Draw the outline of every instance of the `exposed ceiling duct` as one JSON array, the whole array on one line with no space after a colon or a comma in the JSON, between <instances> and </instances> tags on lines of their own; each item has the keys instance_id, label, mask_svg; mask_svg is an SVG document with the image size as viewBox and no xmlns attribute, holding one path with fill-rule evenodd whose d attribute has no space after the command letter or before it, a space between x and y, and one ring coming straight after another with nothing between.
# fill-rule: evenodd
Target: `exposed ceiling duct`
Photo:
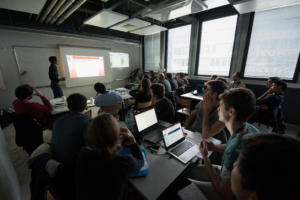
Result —
<instances>
[{"instance_id":1,"label":"exposed ceiling duct","mask_svg":"<svg viewBox=\"0 0 300 200\"><path fill-rule=\"evenodd\" d=\"M61 0L58 2L57 3L53 9L49 14L45 22L46 24L50 22L50 20L54 17L57 12L65 2L65 0Z\"/></svg>"},{"instance_id":2,"label":"exposed ceiling duct","mask_svg":"<svg viewBox=\"0 0 300 200\"><path fill-rule=\"evenodd\" d=\"M61 8L58 13L54 16L50 22L50 24L53 24L66 10L72 5L75 0L68 0Z\"/></svg>"},{"instance_id":3,"label":"exposed ceiling duct","mask_svg":"<svg viewBox=\"0 0 300 200\"><path fill-rule=\"evenodd\" d=\"M87 1L85 0L81 0L77 1L66 13L64 13L56 24L56 25L60 25L62 23L74 12L83 4Z\"/></svg>"},{"instance_id":4,"label":"exposed ceiling duct","mask_svg":"<svg viewBox=\"0 0 300 200\"><path fill-rule=\"evenodd\" d=\"M298 4L300 4L300 0L227 0L229 1L231 5L233 5L236 10L241 14L252 12L256 12L273 9L277 8L290 6Z\"/></svg>"},{"instance_id":5,"label":"exposed ceiling duct","mask_svg":"<svg viewBox=\"0 0 300 200\"><path fill-rule=\"evenodd\" d=\"M47 7L45 11L41 17L39 22L42 23L43 23L46 18L52 9L55 5L57 1L58 0L52 0L48 6Z\"/></svg>"}]
</instances>

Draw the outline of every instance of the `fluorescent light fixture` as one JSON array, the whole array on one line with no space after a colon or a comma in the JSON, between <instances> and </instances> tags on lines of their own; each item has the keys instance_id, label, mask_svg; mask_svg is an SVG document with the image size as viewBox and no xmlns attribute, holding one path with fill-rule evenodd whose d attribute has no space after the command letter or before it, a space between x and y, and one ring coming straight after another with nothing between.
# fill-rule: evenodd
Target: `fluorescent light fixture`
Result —
<instances>
[{"instance_id":1,"label":"fluorescent light fixture","mask_svg":"<svg viewBox=\"0 0 300 200\"><path fill-rule=\"evenodd\" d=\"M286 0L282 1L278 0L269 1L261 0L243 0L245 1L237 0L228 0L240 14L243 14L253 12L259 12L263 11L268 10L285 7L291 6L295 5L300 4L300 0Z\"/></svg>"},{"instance_id":2,"label":"fluorescent light fixture","mask_svg":"<svg viewBox=\"0 0 300 200\"><path fill-rule=\"evenodd\" d=\"M85 21L84 24L105 28L109 27L115 24L125 20L128 19L128 16L112 11L104 9L103 10L93 16Z\"/></svg>"},{"instance_id":3,"label":"fluorescent light fixture","mask_svg":"<svg viewBox=\"0 0 300 200\"><path fill-rule=\"evenodd\" d=\"M151 25L151 23L135 18L131 18L133 19L129 19L120 24L116 25L110 28L112 29L120 31L127 32L135 30L143 27Z\"/></svg>"},{"instance_id":4,"label":"fluorescent light fixture","mask_svg":"<svg viewBox=\"0 0 300 200\"><path fill-rule=\"evenodd\" d=\"M173 19L183 16L187 15L191 13L192 13L192 9L191 8L192 4L191 3L186 6L170 11L169 18L169 19Z\"/></svg>"},{"instance_id":5,"label":"fluorescent light fixture","mask_svg":"<svg viewBox=\"0 0 300 200\"><path fill-rule=\"evenodd\" d=\"M161 26L155 25L151 25L146 27L133 31L130 32L135 34L142 35L150 35L158 33L162 31L166 31L168 29L166 28Z\"/></svg>"},{"instance_id":6,"label":"fluorescent light fixture","mask_svg":"<svg viewBox=\"0 0 300 200\"><path fill-rule=\"evenodd\" d=\"M223 6L228 4L230 3L226 0L186 0L186 1L175 5L182 5L179 7L174 5L174 6L165 7L157 10L155 10L146 14L146 17L149 17L155 19L159 21L164 22L181 17L192 14L218 7Z\"/></svg>"}]
</instances>

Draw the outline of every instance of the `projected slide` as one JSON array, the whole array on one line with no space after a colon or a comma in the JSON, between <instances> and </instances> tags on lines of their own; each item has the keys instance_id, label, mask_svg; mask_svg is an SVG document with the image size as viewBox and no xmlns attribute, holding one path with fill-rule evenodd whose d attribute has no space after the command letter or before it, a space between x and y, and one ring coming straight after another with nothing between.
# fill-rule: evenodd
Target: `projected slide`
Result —
<instances>
[{"instance_id":1,"label":"projected slide","mask_svg":"<svg viewBox=\"0 0 300 200\"><path fill-rule=\"evenodd\" d=\"M99 76L103 76L105 75L104 66L104 58L99 56L88 56L70 55L66 55L68 67L69 68L70 78L92 77Z\"/></svg>"},{"instance_id":2,"label":"projected slide","mask_svg":"<svg viewBox=\"0 0 300 200\"><path fill-rule=\"evenodd\" d=\"M114 68L118 68L129 67L129 54L125 53L120 53L110 52L110 57L111 67Z\"/></svg>"}]
</instances>

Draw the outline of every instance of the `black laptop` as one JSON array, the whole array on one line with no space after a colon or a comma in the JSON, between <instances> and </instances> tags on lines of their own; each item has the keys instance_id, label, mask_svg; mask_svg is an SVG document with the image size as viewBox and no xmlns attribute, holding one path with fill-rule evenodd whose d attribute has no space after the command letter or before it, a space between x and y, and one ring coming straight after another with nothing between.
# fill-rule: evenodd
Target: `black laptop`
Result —
<instances>
[{"instance_id":1,"label":"black laptop","mask_svg":"<svg viewBox=\"0 0 300 200\"><path fill-rule=\"evenodd\" d=\"M162 131L165 127L159 124L158 121L156 113L154 108L152 108L147 110L146 110L137 114L134 116L139 134L143 137L143 140L151 143L155 143L155 144L162 140Z\"/></svg>"}]
</instances>

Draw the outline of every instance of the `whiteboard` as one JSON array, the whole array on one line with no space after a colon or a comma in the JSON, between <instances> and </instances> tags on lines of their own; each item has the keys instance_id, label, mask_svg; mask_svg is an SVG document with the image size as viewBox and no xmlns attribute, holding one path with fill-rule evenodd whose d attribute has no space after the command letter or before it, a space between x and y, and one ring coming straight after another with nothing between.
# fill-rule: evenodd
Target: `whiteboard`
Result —
<instances>
[{"instance_id":1,"label":"whiteboard","mask_svg":"<svg viewBox=\"0 0 300 200\"><path fill-rule=\"evenodd\" d=\"M55 56L59 59L58 54L58 49L56 48L31 47L30 47L14 47L15 54L16 60L19 70L22 84L28 84L34 87L42 87L49 86L50 84L50 80L48 74L50 63L47 59L51 56ZM22 76L22 72L27 72L23 75ZM60 71L59 68L58 71Z\"/></svg>"}]
</instances>

